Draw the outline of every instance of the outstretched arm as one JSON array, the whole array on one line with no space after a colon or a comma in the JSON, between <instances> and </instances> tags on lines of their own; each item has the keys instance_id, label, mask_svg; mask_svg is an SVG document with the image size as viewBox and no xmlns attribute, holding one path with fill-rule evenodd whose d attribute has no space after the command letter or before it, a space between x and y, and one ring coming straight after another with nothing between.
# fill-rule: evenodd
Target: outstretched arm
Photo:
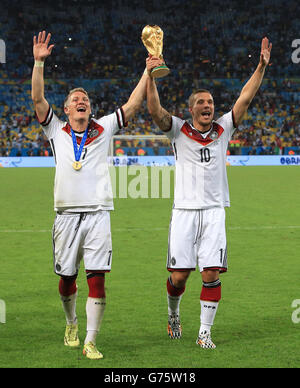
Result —
<instances>
[{"instance_id":1,"label":"outstretched arm","mask_svg":"<svg viewBox=\"0 0 300 388\"><path fill-rule=\"evenodd\" d=\"M140 108L145 98L146 94L146 86L148 75L147 73L144 73L141 78L137 85L131 94L127 102L122 107L125 116L125 120L127 121L131 119L137 112Z\"/></svg>"},{"instance_id":2,"label":"outstretched arm","mask_svg":"<svg viewBox=\"0 0 300 388\"><path fill-rule=\"evenodd\" d=\"M240 95L233 108L233 112L235 120L235 124L238 126L242 121L243 117L247 110L252 100L256 94L262 82L264 75L266 67L269 63L272 45L266 37L262 39L261 48L260 61L255 71L243 88Z\"/></svg>"},{"instance_id":3,"label":"outstretched arm","mask_svg":"<svg viewBox=\"0 0 300 388\"><path fill-rule=\"evenodd\" d=\"M149 57L148 59L150 66L146 68L139 82L131 94L126 104L125 103L122 107L124 113L126 121L130 120L137 112L140 108L143 102L146 97L147 85L147 81L150 77L150 69L161 64L161 60L158 58L153 59Z\"/></svg>"},{"instance_id":4,"label":"outstretched arm","mask_svg":"<svg viewBox=\"0 0 300 388\"><path fill-rule=\"evenodd\" d=\"M157 126L163 131L165 132L169 131L171 127L172 119L171 114L168 112L161 106L159 96L156 85L155 80L149 76L147 83L147 105L149 113ZM154 67L152 61L151 63L151 58L147 58L147 65L148 73Z\"/></svg>"},{"instance_id":5,"label":"outstretched arm","mask_svg":"<svg viewBox=\"0 0 300 388\"><path fill-rule=\"evenodd\" d=\"M33 55L35 61L32 74L32 87L31 94L34 105L35 111L37 115L40 122L44 120L47 114L49 107L48 103L44 96L44 64L45 60L51 53L54 46L53 44L48 47L51 37L50 32L46 38L46 33L44 30L43 32L39 32L38 37L34 36L33 41Z\"/></svg>"}]
</instances>

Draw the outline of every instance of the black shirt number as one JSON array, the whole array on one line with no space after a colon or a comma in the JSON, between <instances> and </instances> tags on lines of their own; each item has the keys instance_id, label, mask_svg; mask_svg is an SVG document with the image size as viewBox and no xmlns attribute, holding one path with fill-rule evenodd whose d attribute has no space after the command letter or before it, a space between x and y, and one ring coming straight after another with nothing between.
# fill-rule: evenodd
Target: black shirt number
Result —
<instances>
[{"instance_id":1,"label":"black shirt number","mask_svg":"<svg viewBox=\"0 0 300 388\"><path fill-rule=\"evenodd\" d=\"M200 153L201 163L205 162L209 162L210 160L210 149L208 148L202 148L201 150L200 148Z\"/></svg>"}]
</instances>

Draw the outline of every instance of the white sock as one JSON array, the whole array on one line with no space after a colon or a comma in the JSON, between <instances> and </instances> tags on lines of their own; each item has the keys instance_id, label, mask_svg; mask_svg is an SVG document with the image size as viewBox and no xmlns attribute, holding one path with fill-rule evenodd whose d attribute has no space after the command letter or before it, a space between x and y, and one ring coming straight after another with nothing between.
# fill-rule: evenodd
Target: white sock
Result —
<instances>
[{"instance_id":1,"label":"white sock","mask_svg":"<svg viewBox=\"0 0 300 388\"><path fill-rule=\"evenodd\" d=\"M96 339L98 332L99 332L103 317L106 304L106 298L94 298L88 297L86 305L87 325L87 334L84 343L92 342L96 345Z\"/></svg>"},{"instance_id":2,"label":"white sock","mask_svg":"<svg viewBox=\"0 0 300 388\"><path fill-rule=\"evenodd\" d=\"M213 325L219 302L215 302L200 300L201 309L200 320L200 324L199 335L205 333L205 332L210 333L211 327Z\"/></svg>"},{"instance_id":3,"label":"white sock","mask_svg":"<svg viewBox=\"0 0 300 388\"><path fill-rule=\"evenodd\" d=\"M78 293L77 290L75 293L69 296L65 296L61 295L60 296L62 303L63 309L65 313L66 319L67 324L77 324L76 307L76 301Z\"/></svg>"},{"instance_id":4,"label":"white sock","mask_svg":"<svg viewBox=\"0 0 300 388\"><path fill-rule=\"evenodd\" d=\"M173 314L179 315L179 309L180 303L182 296L183 295L177 296L172 296L168 294L167 293L168 310L168 314L171 315L175 315Z\"/></svg>"}]
</instances>

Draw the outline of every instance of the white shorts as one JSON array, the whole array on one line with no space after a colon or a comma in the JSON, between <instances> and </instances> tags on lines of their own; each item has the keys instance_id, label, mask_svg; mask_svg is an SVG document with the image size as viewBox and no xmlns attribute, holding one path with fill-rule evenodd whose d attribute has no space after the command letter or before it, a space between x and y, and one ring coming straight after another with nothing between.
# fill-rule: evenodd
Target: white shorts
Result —
<instances>
[{"instance_id":1,"label":"white shorts","mask_svg":"<svg viewBox=\"0 0 300 388\"><path fill-rule=\"evenodd\" d=\"M110 219L110 215L109 211L96 211L98 212L75 213L57 213L54 223L52 232L53 240L53 246L54 268L55 273L62 276L73 276L77 274L79 270L81 260L84 259L84 265L86 270L97 270L107 272L111 271L112 251Z\"/></svg>"},{"instance_id":2,"label":"white shorts","mask_svg":"<svg viewBox=\"0 0 300 388\"><path fill-rule=\"evenodd\" d=\"M193 270L198 266L200 272L209 269L217 269L221 272L227 272L227 252L225 222L225 208L216 208L196 210L173 209L170 225L168 250L167 267L168 271Z\"/></svg>"}]
</instances>

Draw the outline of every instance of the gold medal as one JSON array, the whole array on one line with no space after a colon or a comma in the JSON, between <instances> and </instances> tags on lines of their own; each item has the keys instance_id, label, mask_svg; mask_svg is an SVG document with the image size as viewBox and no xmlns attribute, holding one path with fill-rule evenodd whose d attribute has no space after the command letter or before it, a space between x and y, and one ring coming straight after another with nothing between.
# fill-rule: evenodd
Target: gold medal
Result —
<instances>
[{"instance_id":1,"label":"gold medal","mask_svg":"<svg viewBox=\"0 0 300 388\"><path fill-rule=\"evenodd\" d=\"M78 171L79 170L83 167L82 166L80 162L79 161L75 161L72 165L74 169Z\"/></svg>"},{"instance_id":2,"label":"gold medal","mask_svg":"<svg viewBox=\"0 0 300 388\"><path fill-rule=\"evenodd\" d=\"M72 163L73 168L77 171L81 169L82 167L81 163L79 162L82 152L83 148L87 138L88 132L88 127L87 127L81 140L80 145L78 150L77 145L77 140L76 136L74 132L71 127L71 132L72 136L73 144L75 158L75 162Z\"/></svg>"}]
</instances>

